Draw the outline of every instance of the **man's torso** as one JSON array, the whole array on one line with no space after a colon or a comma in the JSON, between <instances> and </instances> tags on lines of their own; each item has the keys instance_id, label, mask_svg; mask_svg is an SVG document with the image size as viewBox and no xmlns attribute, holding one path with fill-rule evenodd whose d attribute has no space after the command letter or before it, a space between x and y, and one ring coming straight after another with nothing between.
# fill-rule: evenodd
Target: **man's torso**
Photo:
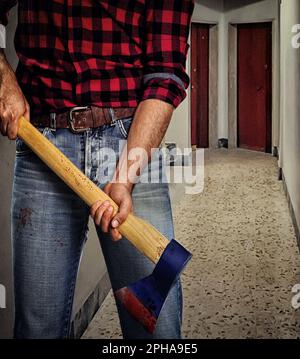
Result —
<instances>
[{"instance_id":1,"label":"man's torso","mask_svg":"<svg viewBox=\"0 0 300 359\"><path fill-rule=\"evenodd\" d=\"M37 114L82 105L93 105L103 107L136 107L142 89L143 67L143 37L145 5L145 0L56 0L52 1L20 0L19 5L19 20L15 40L16 48L20 61L17 72L18 79L26 97L29 101L33 114Z\"/></svg>"}]
</instances>

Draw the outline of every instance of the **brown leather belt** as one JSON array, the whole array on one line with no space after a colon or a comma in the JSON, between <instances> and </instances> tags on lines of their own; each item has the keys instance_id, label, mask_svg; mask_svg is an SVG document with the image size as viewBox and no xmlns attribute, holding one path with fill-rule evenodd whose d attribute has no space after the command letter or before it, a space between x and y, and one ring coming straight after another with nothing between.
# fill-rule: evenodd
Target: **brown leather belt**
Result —
<instances>
[{"instance_id":1,"label":"brown leather belt","mask_svg":"<svg viewBox=\"0 0 300 359\"><path fill-rule=\"evenodd\" d=\"M80 133L85 131L90 128L94 128L114 123L115 121L127 118L133 116L136 108L113 108L115 109L96 107L92 106L90 107L75 107L66 112L60 113L51 113L48 115L43 115L31 118L31 123L37 127L47 127L55 129L62 128L67 128L76 133Z\"/></svg>"}]
</instances>

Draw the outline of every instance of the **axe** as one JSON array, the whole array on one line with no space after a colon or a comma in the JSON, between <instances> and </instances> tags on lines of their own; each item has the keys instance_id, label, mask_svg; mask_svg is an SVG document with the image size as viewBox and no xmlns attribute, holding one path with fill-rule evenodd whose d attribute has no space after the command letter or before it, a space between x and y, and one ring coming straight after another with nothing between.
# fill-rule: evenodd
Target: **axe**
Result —
<instances>
[{"instance_id":1,"label":"axe","mask_svg":"<svg viewBox=\"0 0 300 359\"><path fill-rule=\"evenodd\" d=\"M130 213L128 218L119 228L120 233L128 240L143 254L156 264L154 271L151 275L136 282L115 292L115 297L137 321L139 321L148 332L153 333L155 329L156 323L164 303L170 290L191 257L190 253L174 239L170 241L151 225L145 221ZM97 201L102 201L109 200L114 209L114 213L118 212L118 207L114 201L108 196L80 171L70 160L23 117L20 117L18 135L35 154L57 175L90 207Z\"/></svg>"}]
</instances>

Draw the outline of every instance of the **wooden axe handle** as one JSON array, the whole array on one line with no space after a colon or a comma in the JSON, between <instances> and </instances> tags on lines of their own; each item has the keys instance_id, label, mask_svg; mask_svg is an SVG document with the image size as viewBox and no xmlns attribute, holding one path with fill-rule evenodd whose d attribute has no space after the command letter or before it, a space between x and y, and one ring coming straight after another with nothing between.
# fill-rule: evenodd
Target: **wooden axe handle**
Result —
<instances>
[{"instance_id":1,"label":"wooden axe handle","mask_svg":"<svg viewBox=\"0 0 300 359\"><path fill-rule=\"evenodd\" d=\"M78 169L70 160L23 117L20 117L18 135L46 165L55 172L90 208L96 201L102 201L109 200L114 209L114 213L118 212L118 207L116 203L99 188ZM141 252L156 264L169 242L167 238L162 235L158 230L148 223L132 214L130 214L125 222L119 228L120 233L136 247Z\"/></svg>"}]
</instances>

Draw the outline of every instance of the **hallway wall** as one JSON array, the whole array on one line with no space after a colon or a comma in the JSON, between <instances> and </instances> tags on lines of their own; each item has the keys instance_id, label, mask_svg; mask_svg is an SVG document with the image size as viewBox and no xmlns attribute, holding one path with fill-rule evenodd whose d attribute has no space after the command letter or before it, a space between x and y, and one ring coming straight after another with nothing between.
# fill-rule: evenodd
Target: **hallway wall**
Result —
<instances>
[{"instance_id":1,"label":"hallway wall","mask_svg":"<svg viewBox=\"0 0 300 359\"><path fill-rule=\"evenodd\" d=\"M295 218L299 229L300 225L300 103L299 99L300 93L300 49L296 49L292 47L292 38L295 34L292 33L292 27L296 24L300 24L300 4L299 0L283 0L281 7L281 100L281 127L280 150L280 159L279 164L283 171L292 206L295 214Z\"/></svg>"},{"instance_id":2,"label":"hallway wall","mask_svg":"<svg viewBox=\"0 0 300 359\"><path fill-rule=\"evenodd\" d=\"M175 111L173 116L172 121L168 130L165 138L166 142L175 142L179 148L189 147L191 143L190 106L190 87L189 87L186 98L183 102ZM222 16L223 4L222 0L195 0L195 6L192 21L202 23L219 24ZM186 66L187 68L187 72L190 76L190 50L189 52ZM219 66L223 67L222 66L222 62L219 58ZM219 36L223 36L222 35L219 30ZM219 81L218 86L223 82Z\"/></svg>"},{"instance_id":3,"label":"hallway wall","mask_svg":"<svg viewBox=\"0 0 300 359\"><path fill-rule=\"evenodd\" d=\"M0 284L4 285L6 289L6 309L0 309L0 338L10 338L12 334L13 316L13 298L12 267L11 254L12 256L10 234L10 208L12 185L12 181L15 153L15 143L0 135L0 151L1 155L0 160L0 197L1 201L0 210L0 223L1 233L0 238L1 242L0 257ZM12 14L11 20L6 30L8 35L6 53L7 57L11 59L11 65L15 68L17 64L12 38L9 34L14 33L16 25L16 13L14 8Z\"/></svg>"},{"instance_id":4,"label":"hallway wall","mask_svg":"<svg viewBox=\"0 0 300 359\"><path fill-rule=\"evenodd\" d=\"M278 28L279 20L278 4L277 0L264 0L260 1L250 0L216 0L212 1L206 0L195 0L195 6L192 21L218 24L219 41L218 68L218 74L219 78L218 85L218 138L228 138L228 124L229 120L228 115L229 111L228 104L228 57L229 33L228 28L230 23L257 22L270 21L274 20L274 29L273 40L275 45L274 49L273 58L274 75L273 82L273 91L275 99L273 102L273 116L274 120L273 129L273 145L278 147L279 131L279 45L279 32ZM187 97L174 114L172 122L166 136L166 142L176 142L179 147L186 147L190 146L190 90L189 88ZM187 64L188 73L190 74L190 52L189 52Z\"/></svg>"},{"instance_id":5,"label":"hallway wall","mask_svg":"<svg viewBox=\"0 0 300 359\"><path fill-rule=\"evenodd\" d=\"M272 56L272 93L273 97L272 106L272 147L279 147L279 116L280 108L279 106L280 90L279 86L280 82L280 54L279 43L280 39L279 28L279 7L278 0L247 1L243 0L226 0L224 3L224 13L226 26L226 30L229 24L245 23L266 22L272 21L273 25L272 32L273 51ZM226 88L228 91L228 77L226 77L226 82L227 86ZM224 92L224 97L228 99L228 93ZM228 118L223 121L227 123L232 120ZM228 63L228 55L223 61ZM225 114L229 114L227 110Z\"/></svg>"}]
</instances>

